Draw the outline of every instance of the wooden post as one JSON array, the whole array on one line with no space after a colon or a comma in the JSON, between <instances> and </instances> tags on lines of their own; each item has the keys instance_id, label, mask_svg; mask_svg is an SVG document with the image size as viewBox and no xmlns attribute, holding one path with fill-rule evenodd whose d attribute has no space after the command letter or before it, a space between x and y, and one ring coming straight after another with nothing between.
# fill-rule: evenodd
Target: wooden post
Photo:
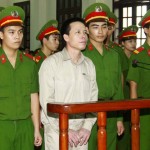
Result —
<instances>
[{"instance_id":1,"label":"wooden post","mask_svg":"<svg viewBox=\"0 0 150 150\"><path fill-rule=\"evenodd\" d=\"M59 135L59 146L60 148L58 149L63 150L68 150L68 114L59 114L59 130L60 128Z\"/></svg>"},{"instance_id":2,"label":"wooden post","mask_svg":"<svg viewBox=\"0 0 150 150\"><path fill-rule=\"evenodd\" d=\"M98 150L106 150L107 149L107 145L106 142L107 144L106 139L107 141L106 136L107 138L106 131L106 120L107 120L106 116L106 112L98 112L98 121L97 119L98 127Z\"/></svg>"},{"instance_id":3,"label":"wooden post","mask_svg":"<svg viewBox=\"0 0 150 150\"><path fill-rule=\"evenodd\" d=\"M131 120L132 126L131 131L132 139L131 137L132 145L132 150L140 150L140 130L139 126L140 116L139 118L140 113L139 109L135 109L131 110Z\"/></svg>"}]
</instances>

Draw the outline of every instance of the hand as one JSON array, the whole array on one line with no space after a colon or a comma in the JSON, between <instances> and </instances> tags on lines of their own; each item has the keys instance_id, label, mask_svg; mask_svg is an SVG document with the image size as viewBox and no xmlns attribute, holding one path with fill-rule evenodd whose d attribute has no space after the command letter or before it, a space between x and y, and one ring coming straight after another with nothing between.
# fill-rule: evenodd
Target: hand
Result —
<instances>
[{"instance_id":1,"label":"hand","mask_svg":"<svg viewBox=\"0 0 150 150\"><path fill-rule=\"evenodd\" d=\"M117 130L118 136L122 135L125 129L124 128L123 122L121 121L117 121Z\"/></svg>"},{"instance_id":2,"label":"hand","mask_svg":"<svg viewBox=\"0 0 150 150\"><path fill-rule=\"evenodd\" d=\"M68 134L69 138L69 143L72 148L74 145L76 148L79 143L80 138L79 140L79 138L78 131L77 131L70 129Z\"/></svg>"},{"instance_id":3,"label":"hand","mask_svg":"<svg viewBox=\"0 0 150 150\"><path fill-rule=\"evenodd\" d=\"M42 138L40 132L38 131L39 132L35 132L34 135L34 145L38 147L39 146L42 144Z\"/></svg>"},{"instance_id":4,"label":"hand","mask_svg":"<svg viewBox=\"0 0 150 150\"><path fill-rule=\"evenodd\" d=\"M79 143L80 141L80 146L84 145L82 144L86 145L90 136L91 132L89 130L82 128L78 131L80 140Z\"/></svg>"}]
</instances>

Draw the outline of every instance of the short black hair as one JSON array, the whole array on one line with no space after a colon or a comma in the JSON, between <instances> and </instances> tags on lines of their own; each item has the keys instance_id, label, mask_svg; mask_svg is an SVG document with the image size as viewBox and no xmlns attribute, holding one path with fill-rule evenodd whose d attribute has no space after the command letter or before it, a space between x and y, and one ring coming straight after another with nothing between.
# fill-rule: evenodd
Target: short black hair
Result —
<instances>
[{"instance_id":1,"label":"short black hair","mask_svg":"<svg viewBox=\"0 0 150 150\"><path fill-rule=\"evenodd\" d=\"M61 28L60 32L62 37L61 36L62 40L62 47L66 46L66 43L63 37L64 33L65 34L69 35L69 33L71 29L70 24L76 22L80 22L84 24L86 26L84 19L77 17L73 17L75 18L70 18L64 21L61 27Z\"/></svg>"},{"instance_id":2,"label":"short black hair","mask_svg":"<svg viewBox=\"0 0 150 150\"><path fill-rule=\"evenodd\" d=\"M61 35L63 36L65 34L69 35L70 29L71 31L70 24L76 22L80 22L84 24L85 26L85 22L84 19L76 17L72 18L70 18L64 21L61 28Z\"/></svg>"},{"instance_id":3,"label":"short black hair","mask_svg":"<svg viewBox=\"0 0 150 150\"><path fill-rule=\"evenodd\" d=\"M149 28L150 27L150 23L148 23L144 25L143 28Z\"/></svg>"}]
</instances>

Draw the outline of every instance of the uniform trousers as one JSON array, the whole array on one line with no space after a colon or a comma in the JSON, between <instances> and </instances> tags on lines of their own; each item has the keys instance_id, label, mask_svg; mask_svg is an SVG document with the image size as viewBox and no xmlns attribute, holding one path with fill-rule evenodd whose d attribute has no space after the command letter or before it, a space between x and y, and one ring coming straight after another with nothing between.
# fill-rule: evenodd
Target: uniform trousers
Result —
<instances>
[{"instance_id":1,"label":"uniform trousers","mask_svg":"<svg viewBox=\"0 0 150 150\"><path fill-rule=\"evenodd\" d=\"M34 136L33 124L31 118L27 118L29 119L19 120L15 120L11 121L5 120L7 121L0 120L0 150L34 150Z\"/></svg>"}]
</instances>

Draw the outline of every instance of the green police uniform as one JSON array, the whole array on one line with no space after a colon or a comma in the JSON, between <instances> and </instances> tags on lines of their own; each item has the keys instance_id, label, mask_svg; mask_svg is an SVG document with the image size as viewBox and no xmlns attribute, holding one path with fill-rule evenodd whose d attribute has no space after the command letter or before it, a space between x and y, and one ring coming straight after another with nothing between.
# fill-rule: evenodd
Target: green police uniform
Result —
<instances>
[{"instance_id":1,"label":"green police uniform","mask_svg":"<svg viewBox=\"0 0 150 150\"><path fill-rule=\"evenodd\" d=\"M57 20L51 20L49 21L45 24L44 25L40 30L36 37L37 40L42 41L44 37L46 37L48 35L55 33L59 34L59 32L57 28L58 24ZM37 64L38 70L39 70L42 63L46 57L47 56L43 53L42 48L41 50L37 50L39 51L35 54L34 59ZM35 149L40 150L44 150L45 148L44 143L45 145L44 140L44 131L42 127L40 130L43 140L42 146L38 148Z\"/></svg>"},{"instance_id":2,"label":"green police uniform","mask_svg":"<svg viewBox=\"0 0 150 150\"><path fill-rule=\"evenodd\" d=\"M36 37L37 40L42 41L45 36L55 33L60 34L57 28L58 24L57 20L51 20L47 22L40 30ZM34 59L37 64L38 68L39 69L42 63L46 57L46 55L41 51L43 50L38 50L38 51L35 55Z\"/></svg>"},{"instance_id":3,"label":"green police uniform","mask_svg":"<svg viewBox=\"0 0 150 150\"><path fill-rule=\"evenodd\" d=\"M125 130L123 134L124 135L118 136L117 145L117 150L131 150L131 130L130 132L131 128L131 124L130 120L131 116L130 111L124 111L123 114L123 121ZM129 99L130 97L129 83L127 82L126 81L127 74L128 72L129 64L129 60L123 51L122 56L124 60L124 68L123 72L124 80L124 84L123 88L124 96L125 99Z\"/></svg>"},{"instance_id":4,"label":"green police uniform","mask_svg":"<svg viewBox=\"0 0 150 150\"><path fill-rule=\"evenodd\" d=\"M150 74L150 67L146 64L150 64L150 47L146 40L145 42L142 46L135 50L133 55L132 55L130 59L130 63L129 70L127 78L128 81L133 81L137 83L137 94L138 98L150 98L150 82L149 78ZM149 125L150 121L150 109L142 109L140 112L140 149L143 150L149 150L150 148L150 141L149 143L150 135L149 133L150 131ZM150 25L150 11L149 9L145 15L144 15L138 25L143 27L143 29L146 25ZM149 30L149 27L146 29ZM149 38L148 35L147 38Z\"/></svg>"},{"instance_id":5,"label":"green police uniform","mask_svg":"<svg viewBox=\"0 0 150 150\"><path fill-rule=\"evenodd\" d=\"M122 47L118 44L114 42L111 41L107 44L108 46L109 47L118 53L120 57L121 67L122 73L125 69L126 71L126 60L125 60Z\"/></svg>"},{"instance_id":6,"label":"green police uniform","mask_svg":"<svg viewBox=\"0 0 150 150\"><path fill-rule=\"evenodd\" d=\"M121 68L119 55L113 50L109 48L108 50L104 45L103 50L103 55L101 55L93 45L89 42L85 51L83 52L85 56L89 57L93 62L96 68L96 73L97 81L99 92L98 96L102 99L113 99L111 100L119 99L123 99L122 85L121 82ZM106 126L107 134L107 150L112 150L116 149L117 128L116 124L117 122L117 112L111 112L106 116L108 117L107 122L107 128ZM91 132L91 136L89 140L89 150L97 150L97 121ZM123 119L118 117L118 120L122 120Z\"/></svg>"},{"instance_id":7,"label":"green police uniform","mask_svg":"<svg viewBox=\"0 0 150 150\"><path fill-rule=\"evenodd\" d=\"M38 70L39 70L42 63L46 57L46 55L41 51L43 50L38 50L34 57L34 59L37 64Z\"/></svg>"},{"instance_id":8,"label":"green police uniform","mask_svg":"<svg viewBox=\"0 0 150 150\"><path fill-rule=\"evenodd\" d=\"M12 66L5 53L1 47L0 50L0 68L1 72L0 81L0 150L34 150L34 129L33 124L31 118L31 93L38 93L38 80L37 67L34 61L27 57L18 50L17 52L17 56L15 64L15 67ZM11 23L18 26L23 26L23 21L25 17L25 13L24 13L23 9L17 6L10 6L3 9L0 13L0 28L11 25Z\"/></svg>"},{"instance_id":9,"label":"green police uniform","mask_svg":"<svg viewBox=\"0 0 150 150\"><path fill-rule=\"evenodd\" d=\"M15 68L13 68L8 59L2 48L0 48L0 68L1 72L0 81L0 149L5 150L25 150L30 149L30 150L34 149L34 145L33 126L31 118L31 93L37 93L38 91L38 85L37 68L35 62L25 56L19 51L18 51Z\"/></svg>"},{"instance_id":10,"label":"green police uniform","mask_svg":"<svg viewBox=\"0 0 150 150\"><path fill-rule=\"evenodd\" d=\"M121 64L119 54L115 51L110 48L105 48L107 47L103 46L103 54L102 56L90 41L89 41L85 51L83 52L85 56L89 57L93 62L95 66L96 70L96 78L98 86L99 91L98 95L100 99L109 99L114 100L119 99L123 99L123 95L121 79ZM91 22L94 21L98 22L99 21L108 23L110 10L108 6L102 3L94 3L87 8L84 13L83 16L87 25ZM122 120L122 116L117 118L118 115L117 112L108 112L107 115L107 124L106 128L107 134L107 150L114 150L116 149L117 131L117 120ZM88 144L88 149L91 150L97 150L97 121L92 129L90 138Z\"/></svg>"},{"instance_id":11,"label":"green police uniform","mask_svg":"<svg viewBox=\"0 0 150 150\"><path fill-rule=\"evenodd\" d=\"M118 145L118 150L130 150L131 148L131 131L130 133L131 127L131 122L130 120L131 116L130 111L124 111L123 118L124 116L124 124L125 130L123 135L119 137L118 136L118 140L117 147ZM126 99L130 99L130 91L129 87L130 87L128 82L126 80L128 72L129 66L129 59L123 51L122 52L122 57L124 61L124 67L123 71L124 81L124 85L123 89L124 93L124 98ZM128 40L133 39L137 38L136 37L136 34L138 30L138 27L134 25L132 25L126 28L122 31L119 33L118 37L120 41Z\"/></svg>"},{"instance_id":12,"label":"green police uniform","mask_svg":"<svg viewBox=\"0 0 150 150\"><path fill-rule=\"evenodd\" d=\"M143 64L137 62L141 62L145 63L150 64L150 46L149 46L146 41L141 47L134 51L135 54L132 55L130 61L130 65L128 74L127 79L129 81L133 81L137 83L137 93L139 98L150 98L150 79L149 81L150 73L150 69L149 65ZM150 120L150 109L142 109L140 113L140 149L143 150L149 150L150 148L150 143L149 141L150 137L150 130L149 126Z\"/></svg>"}]
</instances>

